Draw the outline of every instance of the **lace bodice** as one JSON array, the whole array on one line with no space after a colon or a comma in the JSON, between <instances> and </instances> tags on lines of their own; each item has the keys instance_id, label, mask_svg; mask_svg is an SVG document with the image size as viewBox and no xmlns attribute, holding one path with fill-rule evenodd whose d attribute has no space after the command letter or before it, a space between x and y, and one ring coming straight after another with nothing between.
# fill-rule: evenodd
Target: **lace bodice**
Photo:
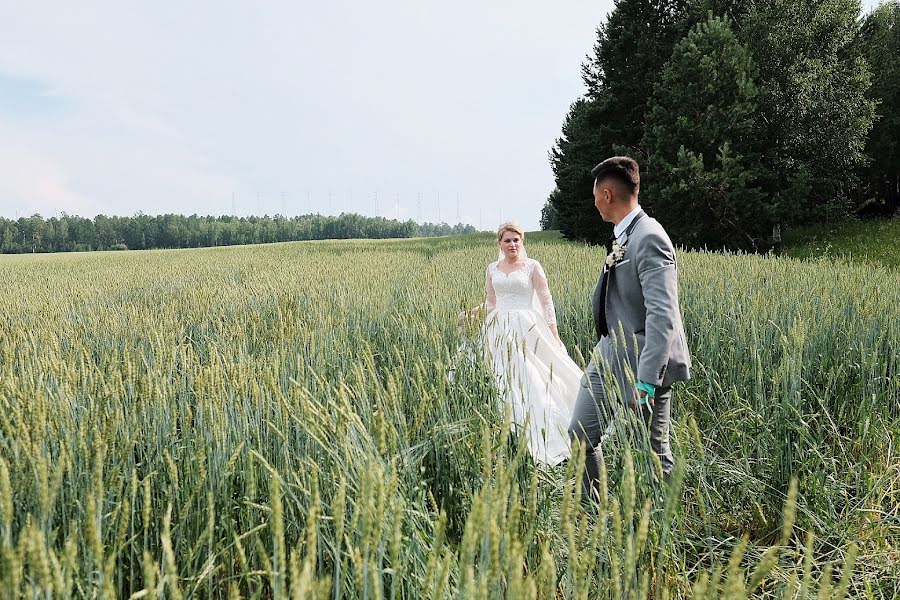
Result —
<instances>
[{"instance_id":1,"label":"lace bodice","mask_svg":"<svg viewBox=\"0 0 900 600\"><path fill-rule=\"evenodd\" d=\"M486 273L486 307L489 313L495 310L533 310L538 309L544 317L548 325L556 325L555 310L546 275L540 263L533 259L526 259L525 263L517 270L507 274L499 270L497 261L488 265Z\"/></svg>"}]
</instances>

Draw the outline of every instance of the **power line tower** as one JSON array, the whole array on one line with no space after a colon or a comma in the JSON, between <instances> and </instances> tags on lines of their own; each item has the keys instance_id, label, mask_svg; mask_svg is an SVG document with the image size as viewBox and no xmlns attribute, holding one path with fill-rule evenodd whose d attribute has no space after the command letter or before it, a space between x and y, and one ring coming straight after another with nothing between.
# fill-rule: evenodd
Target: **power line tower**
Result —
<instances>
[{"instance_id":1,"label":"power line tower","mask_svg":"<svg viewBox=\"0 0 900 600\"><path fill-rule=\"evenodd\" d=\"M397 214L397 219L399 222L400 218L400 208L399 191L398 191L396 192L395 193L395 198Z\"/></svg>"},{"instance_id":2,"label":"power line tower","mask_svg":"<svg viewBox=\"0 0 900 600\"><path fill-rule=\"evenodd\" d=\"M417 220L420 224L422 221L422 214L421 197L421 193L417 191Z\"/></svg>"}]
</instances>

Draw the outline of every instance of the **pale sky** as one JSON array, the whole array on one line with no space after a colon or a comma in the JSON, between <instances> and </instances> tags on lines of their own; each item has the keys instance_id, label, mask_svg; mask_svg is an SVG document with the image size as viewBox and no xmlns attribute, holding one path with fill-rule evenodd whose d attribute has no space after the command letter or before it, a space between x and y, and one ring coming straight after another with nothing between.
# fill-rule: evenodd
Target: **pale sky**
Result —
<instances>
[{"instance_id":1,"label":"pale sky","mask_svg":"<svg viewBox=\"0 0 900 600\"><path fill-rule=\"evenodd\" d=\"M469 223L490 230L502 219L516 219L529 229L537 229L540 209L554 184L547 153L558 135L569 104L583 92L579 67L595 41L596 29L612 8L612 0L415 2L411 0L300 2L19 2L0 0L0 216L75 214L232 214L362 213L382 216Z\"/></svg>"}]
</instances>

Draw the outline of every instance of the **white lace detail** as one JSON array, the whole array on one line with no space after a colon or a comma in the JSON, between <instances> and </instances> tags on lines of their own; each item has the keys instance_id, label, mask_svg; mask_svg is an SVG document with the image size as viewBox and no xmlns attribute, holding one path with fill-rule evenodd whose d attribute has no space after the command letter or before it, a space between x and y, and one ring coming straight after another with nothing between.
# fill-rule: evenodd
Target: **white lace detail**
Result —
<instances>
[{"instance_id":1,"label":"white lace detail","mask_svg":"<svg viewBox=\"0 0 900 600\"><path fill-rule=\"evenodd\" d=\"M486 285L487 307L488 311L537 310L544 318L548 325L556 325L555 311L545 272L538 261L531 259L527 259L522 267L508 274L500 270L496 261L488 266L486 277Z\"/></svg>"}]
</instances>

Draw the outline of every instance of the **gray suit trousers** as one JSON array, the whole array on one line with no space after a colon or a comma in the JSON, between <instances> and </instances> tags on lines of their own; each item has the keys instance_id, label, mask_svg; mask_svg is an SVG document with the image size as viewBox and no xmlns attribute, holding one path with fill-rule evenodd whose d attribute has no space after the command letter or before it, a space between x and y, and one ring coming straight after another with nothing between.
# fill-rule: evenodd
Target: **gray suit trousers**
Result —
<instances>
[{"instance_id":1,"label":"gray suit trousers","mask_svg":"<svg viewBox=\"0 0 900 600\"><path fill-rule=\"evenodd\" d=\"M618 359L608 337L604 337L595 349L595 357L590 363L582 380L569 430L569 436L574 441L579 440L586 445L586 461L583 481L585 500L596 493L599 477L599 462L602 458L601 438L616 413L612 403L619 403L632 410L631 400L635 389L622 369L616 367L623 362ZM652 416L646 406L641 407L641 414L649 434L651 447L660 460L665 478L669 477L674 466L674 460L669 441L670 418L672 391L670 386L657 388ZM611 377L604 381L604 365L596 365L598 358L607 367ZM617 394L606 387L611 378L619 389Z\"/></svg>"}]
</instances>

